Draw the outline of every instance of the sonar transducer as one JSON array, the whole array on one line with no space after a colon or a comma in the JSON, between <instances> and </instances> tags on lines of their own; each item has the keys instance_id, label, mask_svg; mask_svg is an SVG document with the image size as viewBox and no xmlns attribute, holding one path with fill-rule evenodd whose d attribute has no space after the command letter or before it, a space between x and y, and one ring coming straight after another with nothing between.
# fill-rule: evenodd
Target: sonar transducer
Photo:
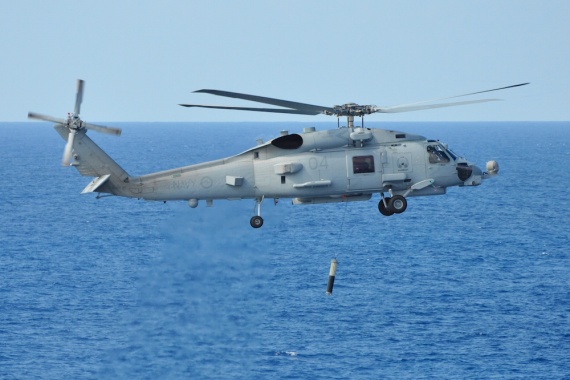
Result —
<instances>
[{"instance_id":1,"label":"sonar transducer","mask_svg":"<svg viewBox=\"0 0 570 380\"><path fill-rule=\"evenodd\" d=\"M330 269L328 283L326 292L327 296L332 294L335 278L336 271L338 263L337 259L335 257L333 260L332 258Z\"/></svg>"}]
</instances>

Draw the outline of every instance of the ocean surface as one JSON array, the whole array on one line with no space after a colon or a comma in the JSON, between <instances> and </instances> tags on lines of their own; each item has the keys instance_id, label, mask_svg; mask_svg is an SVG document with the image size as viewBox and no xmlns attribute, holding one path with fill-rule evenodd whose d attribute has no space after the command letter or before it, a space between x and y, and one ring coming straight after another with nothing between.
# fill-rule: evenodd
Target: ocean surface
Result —
<instances>
[{"instance_id":1,"label":"ocean surface","mask_svg":"<svg viewBox=\"0 0 570 380\"><path fill-rule=\"evenodd\" d=\"M213 207L189 208L185 202L153 202L79 194L91 180L60 164L65 143L48 123L0 123L0 379L570 379L570 122L481 123L370 123L366 125L415 133L444 142L457 153L482 166L491 158L500 162L500 175L475 188L451 188L445 196L409 198L407 212L386 218L377 211L378 194L367 202L298 206L283 199L275 206L270 200L263 204L264 226L257 231L248 225L256 204L252 201L214 201ZM335 128L337 123L106 123L124 128L120 139L91 132L90 136L132 176L237 154L255 145L256 138L271 139L283 129L299 133L304 127ZM325 295L331 258L339 261L333 295Z\"/></svg>"}]
</instances>

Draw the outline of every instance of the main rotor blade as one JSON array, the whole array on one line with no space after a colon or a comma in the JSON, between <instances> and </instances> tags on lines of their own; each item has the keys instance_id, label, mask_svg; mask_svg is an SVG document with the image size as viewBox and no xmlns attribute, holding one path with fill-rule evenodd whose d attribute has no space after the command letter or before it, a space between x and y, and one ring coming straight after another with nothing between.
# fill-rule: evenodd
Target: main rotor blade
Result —
<instances>
[{"instance_id":1,"label":"main rotor blade","mask_svg":"<svg viewBox=\"0 0 570 380\"><path fill-rule=\"evenodd\" d=\"M208 89L203 89L194 92L197 93L206 93L219 96L241 99L256 102L274 105L289 108L296 110L308 112L315 112L313 113L303 113L308 114L316 115L325 111L334 112L333 108L303 103L289 101L280 99L272 98L240 93L216 90ZM272 111L261 111L264 112L274 112Z\"/></svg>"},{"instance_id":2,"label":"main rotor blade","mask_svg":"<svg viewBox=\"0 0 570 380\"><path fill-rule=\"evenodd\" d=\"M122 129L118 128L109 127L83 122L81 124L84 128L94 130L98 132L120 136L122 132Z\"/></svg>"},{"instance_id":3,"label":"main rotor blade","mask_svg":"<svg viewBox=\"0 0 570 380\"><path fill-rule=\"evenodd\" d=\"M75 105L74 110L74 115L78 116L80 113L80 107L82 102L84 86L84 81L80 79L78 79L77 84L77 88Z\"/></svg>"},{"instance_id":4,"label":"main rotor blade","mask_svg":"<svg viewBox=\"0 0 570 380\"><path fill-rule=\"evenodd\" d=\"M439 101L446 100L478 94L495 91L517 87L522 86L529 84L527 81L527 83L523 83L504 87L487 90L464 94L447 97L431 99L407 104L393 106L387 107L377 107L383 109L403 109L409 107L411 111L419 110L428 108L420 108L410 107L412 106L434 102ZM472 104L470 103L464 103L450 103L451 105L455 105ZM499 99L486 99L483 101L494 101ZM392 111L395 112L407 112L402 110L403 111ZM428 107L431 108L440 108L438 107ZM382 112L381 110L376 112ZM478 101L474 101L477 103Z\"/></svg>"},{"instance_id":5,"label":"main rotor blade","mask_svg":"<svg viewBox=\"0 0 570 380\"><path fill-rule=\"evenodd\" d=\"M47 121L59 124L66 124L66 120L50 116L37 113L29 112L28 114L28 118L40 120Z\"/></svg>"},{"instance_id":6,"label":"main rotor blade","mask_svg":"<svg viewBox=\"0 0 570 380\"><path fill-rule=\"evenodd\" d=\"M383 107L379 107L374 110L374 112L383 113L393 113L408 112L422 110L455 106L459 106L471 104L481 103L495 101L499 101L502 99L482 99L478 100L447 103L426 105L406 106Z\"/></svg>"},{"instance_id":7,"label":"main rotor blade","mask_svg":"<svg viewBox=\"0 0 570 380\"><path fill-rule=\"evenodd\" d=\"M472 93L462 95L458 95L450 98L454 98L464 96L472 95L489 92L502 90L512 88L527 85L531 83L529 82L525 82L527 83L524 83L498 88L488 90L480 91Z\"/></svg>"},{"instance_id":8,"label":"main rotor blade","mask_svg":"<svg viewBox=\"0 0 570 380\"><path fill-rule=\"evenodd\" d=\"M215 109L237 110L250 111L266 112L277 113L298 114L307 115L316 115L322 113L317 111L304 110L292 109L262 108L250 107L243 107L221 106L208 105L186 104L179 104L180 106L189 107L195 107Z\"/></svg>"}]
</instances>

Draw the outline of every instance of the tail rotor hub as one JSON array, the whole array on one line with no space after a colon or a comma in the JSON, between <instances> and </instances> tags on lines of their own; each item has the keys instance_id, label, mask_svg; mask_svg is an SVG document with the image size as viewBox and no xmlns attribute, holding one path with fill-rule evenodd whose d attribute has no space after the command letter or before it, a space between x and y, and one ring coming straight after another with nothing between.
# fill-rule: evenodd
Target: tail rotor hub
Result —
<instances>
[{"instance_id":1,"label":"tail rotor hub","mask_svg":"<svg viewBox=\"0 0 570 380\"><path fill-rule=\"evenodd\" d=\"M82 124L83 124L81 119L80 119L78 115L76 115L73 113L68 113L68 116L65 125L69 128L77 131L83 128Z\"/></svg>"}]
</instances>

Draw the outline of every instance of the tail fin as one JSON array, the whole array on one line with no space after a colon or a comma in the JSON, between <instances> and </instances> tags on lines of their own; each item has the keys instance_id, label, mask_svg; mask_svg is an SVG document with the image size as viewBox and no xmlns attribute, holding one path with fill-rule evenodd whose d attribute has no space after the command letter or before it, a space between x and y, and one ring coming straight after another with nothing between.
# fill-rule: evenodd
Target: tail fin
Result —
<instances>
[{"instance_id":1,"label":"tail fin","mask_svg":"<svg viewBox=\"0 0 570 380\"><path fill-rule=\"evenodd\" d=\"M82 191L82 194L94 192L108 193L116 195L123 195L125 184L129 182L129 174L122 168L96 144L86 135L86 129L79 130L73 142L73 156L74 160L71 165L75 167L82 176L95 177L91 183ZM64 140L68 141L69 128L57 123L54 127Z\"/></svg>"}]
</instances>

